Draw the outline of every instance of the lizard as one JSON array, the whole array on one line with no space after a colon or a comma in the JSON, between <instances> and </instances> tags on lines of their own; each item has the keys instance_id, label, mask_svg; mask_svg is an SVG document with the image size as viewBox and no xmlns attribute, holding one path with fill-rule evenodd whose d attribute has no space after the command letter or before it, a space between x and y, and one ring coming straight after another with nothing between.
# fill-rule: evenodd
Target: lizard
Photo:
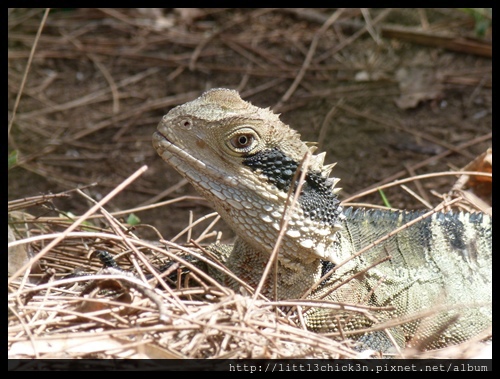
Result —
<instances>
[{"instance_id":1,"label":"lizard","mask_svg":"<svg viewBox=\"0 0 500 379\"><path fill-rule=\"evenodd\" d=\"M418 347L425 351L460 343L489 330L492 322L492 217L484 213L438 212L423 218L423 211L404 211L353 209L343 209L338 196L338 178L330 177L333 165L324 165L325 153L315 154L315 145L302 141L299 133L287 125L269 108L260 108L242 99L237 91L219 88L208 90L196 99L171 109L161 120L153 137L153 146L164 161L172 166L205 197L236 234L234 245L215 244L209 247L232 272L255 289L270 258L283 225L282 221L285 211L289 215L277 254L277 262L268 278L276 277L277 288L275 293L272 278L265 282L262 293L280 300L300 299L306 293L308 299L322 299L342 305L338 309L311 307L304 313L307 329L322 333L350 334L367 348L384 351L406 347ZM407 319L398 325L390 325L383 331L374 331L356 335L356 331L396 318ZM380 307L374 317L348 310L348 304ZM291 198L299 186L299 174L303 178L297 199L294 203ZM224 283L237 290L239 285L226 278ZM302 167L301 162L306 154L310 157L307 166ZM408 223L397 233L389 233ZM312 292L307 290L320 283ZM372 244L382 238L382 243Z\"/></svg>"}]
</instances>

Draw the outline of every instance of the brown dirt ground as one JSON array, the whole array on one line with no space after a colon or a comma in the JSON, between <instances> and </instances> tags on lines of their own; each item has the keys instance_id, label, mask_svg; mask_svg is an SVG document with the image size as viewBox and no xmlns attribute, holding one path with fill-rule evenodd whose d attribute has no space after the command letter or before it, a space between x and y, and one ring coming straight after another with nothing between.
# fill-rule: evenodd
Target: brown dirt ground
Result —
<instances>
[{"instance_id":1,"label":"brown dirt ground","mask_svg":"<svg viewBox=\"0 0 500 379\"><path fill-rule=\"evenodd\" d=\"M243 97L260 106L268 106L281 113L284 121L300 131L305 140L318 141L323 130L321 149L327 150L327 162L339 162L332 175L342 178L343 199L399 173L401 177L462 167L492 144L489 137L411 171L412 166L446 150L488 135L492 129L491 59L364 33L352 41L347 41L366 24L360 9L348 9L332 27L321 33L321 25L334 10L226 9L55 9L50 12L37 45L9 137L9 153L15 149L19 155L18 165L9 171L8 200L48 193L54 193L97 182L86 191L97 200L144 164L150 169L112 201L111 210L123 210L148 202L156 195L179 182L181 176L161 161L151 146L151 135L160 119L171 107L191 99L212 87L238 88ZM382 14L381 24L408 27L424 27L431 33L468 37L475 35L473 19L463 12L451 9L369 10L373 23ZM9 121L43 12L39 9L16 9L9 12ZM210 211L207 203L200 201L137 213L144 223L156 225L167 237L173 235L186 226L188 210L195 210L195 217ZM427 191L448 192L456 177L443 177L423 181L421 185L432 205L440 201ZM388 200L394 208L424 208L412 196L399 189L387 191ZM313 40L318 34L317 45L308 68L288 101L281 100L299 73ZM89 205L78 195L63 201L56 201L57 208L80 215ZM186 195L196 195L190 185L184 185L160 200ZM380 197L376 194L357 201L382 204ZM127 79L144 75L128 85ZM403 98L413 95L415 105Z\"/></svg>"},{"instance_id":2,"label":"brown dirt ground","mask_svg":"<svg viewBox=\"0 0 500 379\"><path fill-rule=\"evenodd\" d=\"M182 178L158 157L151 145L151 136L162 116L174 106L194 98L209 88L225 87L239 90L243 97L256 105L271 108L282 115L282 120L301 132L305 140L320 141L320 149L327 152L326 162L339 162L332 175L341 178L342 200L382 182L407 176L460 169L491 146L492 116L492 70L490 29L486 29L486 36L476 39L474 18L459 9L346 9L330 27L323 27L336 9L52 9L38 38L25 83L23 77L45 9L9 9L8 63L9 123L15 117L9 131L8 152L18 151L17 163L8 171L8 200L69 190L82 185L92 198L99 200L144 164L150 169L108 203L107 211L117 211L187 195L197 195L189 185L176 186ZM187 226L191 210L195 219L211 211L209 204L200 198L136 213L142 223L155 226L167 240ZM447 193L456 180L455 175L422 180L419 187L409 182L409 187L435 205L442 200L431 193ZM425 208L413 196L397 187L384 192L393 208ZM69 198L52 200L55 209L82 215L89 207L89 202L73 192ZM467 38L487 49L458 51L450 41L442 41L436 36L451 36L463 42ZM415 34L406 39L401 31L389 37L390 27L422 31L434 37L417 40ZM382 205L380 195L374 194L353 201ZM34 213L56 214L49 209L27 209ZM137 232L144 238L154 235L145 228ZM222 224L218 224L227 239L232 235ZM169 188L174 189L160 199L156 196Z\"/></svg>"}]
</instances>

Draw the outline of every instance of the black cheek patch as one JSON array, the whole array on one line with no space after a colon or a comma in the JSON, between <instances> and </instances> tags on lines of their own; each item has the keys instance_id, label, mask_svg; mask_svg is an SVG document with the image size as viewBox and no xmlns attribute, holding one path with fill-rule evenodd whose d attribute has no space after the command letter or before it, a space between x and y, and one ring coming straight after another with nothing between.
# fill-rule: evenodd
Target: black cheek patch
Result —
<instances>
[{"instance_id":1,"label":"black cheek patch","mask_svg":"<svg viewBox=\"0 0 500 379\"><path fill-rule=\"evenodd\" d=\"M339 206L340 202L332 191L332 182L317 171L311 171L306 174L305 181L299 198L299 202L305 215L314 221L320 221L332 226L336 224L339 216L343 209ZM243 164L255 171L260 170L262 174L268 178L268 181L284 192L288 192L299 163L290 158L277 148L261 151L243 160Z\"/></svg>"},{"instance_id":2,"label":"black cheek patch","mask_svg":"<svg viewBox=\"0 0 500 379\"><path fill-rule=\"evenodd\" d=\"M266 176L271 183L281 190L287 192L292 182L293 177L298 166L298 163L284 154L283 152L276 148L263 150L243 160L243 164L249 167L254 171L259 170Z\"/></svg>"}]
</instances>

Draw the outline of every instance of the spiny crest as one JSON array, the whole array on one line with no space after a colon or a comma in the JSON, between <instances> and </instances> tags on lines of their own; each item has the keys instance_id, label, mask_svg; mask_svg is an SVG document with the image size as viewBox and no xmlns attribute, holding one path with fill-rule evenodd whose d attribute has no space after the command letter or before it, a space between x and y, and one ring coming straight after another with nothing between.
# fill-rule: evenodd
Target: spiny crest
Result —
<instances>
[{"instance_id":1,"label":"spiny crest","mask_svg":"<svg viewBox=\"0 0 500 379\"><path fill-rule=\"evenodd\" d=\"M335 177L330 178L331 173L332 169L336 166L337 162L328 165L324 165L324 160L327 152L323 152L316 155L312 155L310 161L310 170L319 172L321 176L325 178L324 185L332 189L330 190L335 194L341 191L341 188L335 188L336 184L340 181L340 178L333 178ZM309 149L311 153L316 150L317 146L310 146Z\"/></svg>"},{"instance_id":2,"label":"spiny crest","mask_svg":"<svg viewBox=\"0 0 500 379\"><path fill-rule=\"evenodd\" d=\"M341 191L341 188L335 188L336 184L341 180L338 178L328 178L331 174L332 169L336 166L337 162L328 165L324 165L324 160L327 152L323 152L316 155L312 155L310 161L310 169L314 171L319 171L322 176L326 178L325 185L330 186L333 193L337 193ZM313 154L317 149L317 142L312 142L306 141L305 144L308 147L309 153Z\"/></svg>"}]
</instances>

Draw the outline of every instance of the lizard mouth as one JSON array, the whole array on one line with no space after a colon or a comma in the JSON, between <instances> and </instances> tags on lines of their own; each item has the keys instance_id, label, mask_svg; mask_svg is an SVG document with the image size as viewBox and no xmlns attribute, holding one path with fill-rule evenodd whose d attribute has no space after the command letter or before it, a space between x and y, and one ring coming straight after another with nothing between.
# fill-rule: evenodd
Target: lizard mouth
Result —
<instances>
[{"instance_id":1,"label":"lizard mouth","mask_svg":"<svg viewBox=\"0 0 500 379\"><path fill-rule=\"evenodd\" d=\"M158 131L155 131L153 134L153 140L155 144L162 142L160 141L165 141L171 144L172 143L165 135Z\"/></svg>"},{"instance_id":2,"label":"lizard mouth","mask_svg":"<svg viewBox=\"0 0 500 379\"><path fill-rule=\"evenodd\" d=\"M153 146L159 155L162 156L162 154L168 151L172 153L179 149L178 148L175 143L171 140L164 134L159 131L155 131L153 134L152 142Z\"/></svg>"},{"instance_id":3,"label":"lizard mouth","mask_svg":"<svg viewBox=\"0 0 500 379\"><path fill-rule=\"evenodd\" d=\"M186 176L194 175L193 172L200 171L210 172L212 177L218 180L230 183L234 185L236 182L229 176L216 167L214 167L203 162L197 157L192 155L181 145L171 140L164 134L159 131L155 131L153 134L152 143L157 152L165 161L170 163L181 175Z\"/></svg>"},{"instance_id":4,"label":"lizard mouth","mask_svg":"<svg viewBox=\"0 0 500 379\"><path fill-rule=\"evenodd\" d=\"M175 156L184 158L184 159L189 161L192 157L188 154L179 146L175 142L170 139L164 134L159 131L154 131L152 138L152 144L154 148L161 157L168 162Z\"/></svg>"}]
</instances>

